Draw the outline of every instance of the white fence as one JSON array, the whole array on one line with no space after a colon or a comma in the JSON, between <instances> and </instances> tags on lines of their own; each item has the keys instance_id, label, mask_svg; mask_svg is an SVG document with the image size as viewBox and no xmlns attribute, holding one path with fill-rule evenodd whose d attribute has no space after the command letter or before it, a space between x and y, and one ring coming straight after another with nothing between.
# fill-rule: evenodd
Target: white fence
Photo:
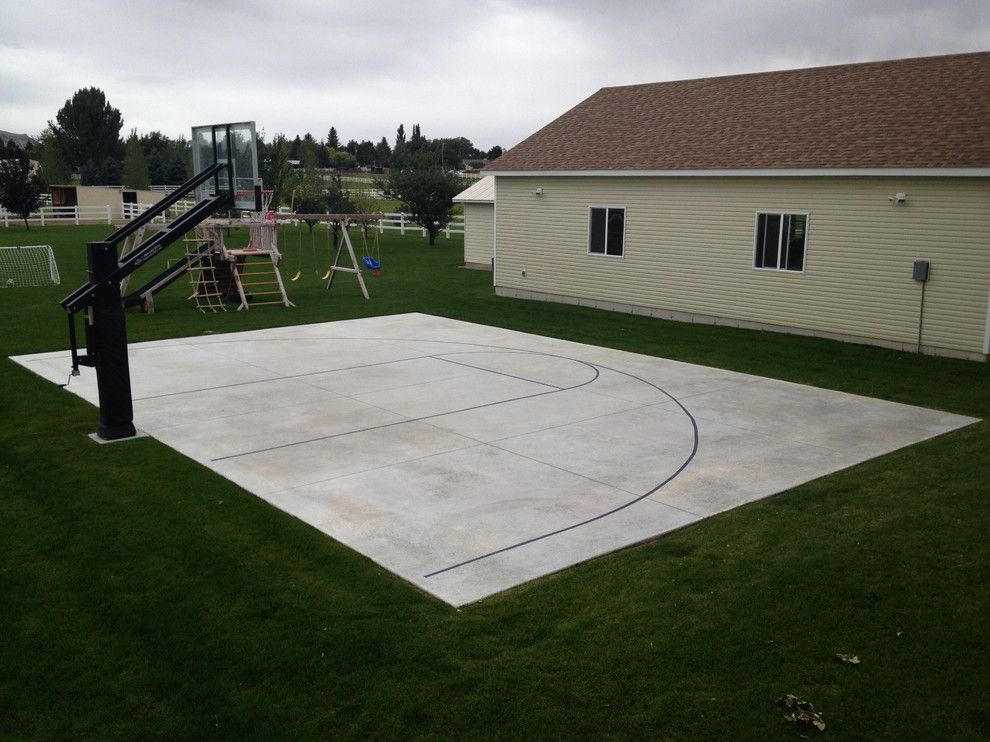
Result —
<instances>
[{"instance_id":1,"label":"white fence","mask_svg":"<svg viewBox=\"0 0 990 742\"><path fill-rule=\"evenodd\" d=\"M400 212L383 214L383 218L375 224L380 233L389 230L399 231L403 236L408 232L420 232L423 237L428 236L424 228L412 221L410 215ZM440 231L447 237L464 234L464 215L454 215L446 227ZM284 215L292 213L285 207L279 207L279 213Z\"/></svg>"},{"instance_id":2,"label":"white fence","mask_svg":"<svg viewBox=\"0 0 990 742\"><path fill-rule=\"evenodd\" d=\"M30 214L28 218L28 223L38 223L42 226L50 224L112 223L113 211L112 206L46 206ZM0 219L5 227L22 224L23 220L17 215L0 208Z\"/></svg>"},{"instance_id":3,"label":"white fence","mask_svg":"<svg viewBox=\"0 0 990 742\"><path fill-rule=\"evenodd\" d=\"M187 211L195 205L194 201L190 199L183 199L172 205L165 214L157 217L153 221L153 223L165 223L166 217L170 218L174 218ZM122 206L122 215L123 219L128 220L138 216L154 206L156 204L124 203Z\"/></svg>"},{"instance_id":4,"label":"white fence","mask_svg":"<svg viewBox=\"0 0 990 742\"><path fill-rule=\"evenodd\" d=\"M44 206L29 215L27 223L40 225L91 224L97 223L112 224L115 220L129 220L139 215L153 206L153 204L123 203L119 211L115 206L107 205L85 206ZM24 223L20 216L0 208L0 221L4 227L15 226ZM178 202L168 209L168 217L173 218L189 210L195 203L187 199ZM163 216L155 219L155 223L162 223L167 219Z\"/></svg>"},{"instance_id":5,"label":"white fence","mask_svg":"<svg viewBox=\"0 0 990 742\"><path fill-rule=\"evenodd\" d=\"M420 231L424 238L427 234L425 229L411 221L409 215L400 212L384 214L382 219L378 221L378 229L382 233L386 230L398 230L403 235L408 231ZM449 223L441 232L447 237L464 234L464 215L454 215Z\"/></svg>"},{"instance_id":6,"label":"white fence","mask_svg":"<svg viewBox=\"0 0 990 742\"><path fill-rule=\"evenodd\" d=\"M29 216L29 223L36 223L42 226L48 225L94 223L112 224L115 216L113 206L60 206L58 207L43 207ZM398 231L404 236L407 231L420 232L424 237L428 234L424 228L414 223L408 214L399 212L384 214L376 226L382 234L385 230ZM124 203L122 209L121 218L128 220L138 216L155 205L149 204L139 204ZM440 231L447 237L464 234L464 215L455 215L447 226ZM173 218L189 210L195 203L185 198L169 208L167 216ZM21 224L23 219L0 208L0 219L5 227ZM162 215L153 219L153 223L166 223L166 216ZM283 208L279 212L287 213Z\"/></svg>"}]
</instances>

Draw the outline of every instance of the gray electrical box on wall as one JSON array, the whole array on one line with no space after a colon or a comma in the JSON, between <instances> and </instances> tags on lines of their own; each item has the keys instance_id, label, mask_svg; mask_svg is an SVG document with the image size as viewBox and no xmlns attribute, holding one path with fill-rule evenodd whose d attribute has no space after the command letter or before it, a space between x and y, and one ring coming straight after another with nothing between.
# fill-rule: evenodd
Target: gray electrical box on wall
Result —
<instances>
[{"instance_id":1,"label":"gray electrical box on wall","mask_svg":"<svg viewBox=\"0 0 990 742\"><path fill-rule=\"evenodd\" d=\"M927 282L929 278L930 261L926 260L915 260L913 264L913 280L921 282Z\"/></svg>"}]
</instances>

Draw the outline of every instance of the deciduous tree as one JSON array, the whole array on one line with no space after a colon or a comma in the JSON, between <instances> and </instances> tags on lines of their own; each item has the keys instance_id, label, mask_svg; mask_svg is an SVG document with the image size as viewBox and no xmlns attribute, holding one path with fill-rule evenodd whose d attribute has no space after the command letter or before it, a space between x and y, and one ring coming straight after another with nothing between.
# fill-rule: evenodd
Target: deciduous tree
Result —
<instances>
[{"instance_id":1,"label":"deciduous tree","mask_svg":"<svg viewBox=\"0 0 990 742\"><path fill-rule=\"evenodd\" d=\"M284 134L277 134L265 149L265 155L261 162L262 181L265 187L273 191L271 204L274 209L278 207L291 190L295 178L295 174L289 160L290 143Z\"/></svg>"},{"instance_id":2,"label":"deciduous tree","mask_svg":"<svg viewBox=\"0 0 990 742\"><path fill-rule=\"evenodd\" d=\"M149 188L150 183L147 160L136 132L133 128L126 144L123 171L123 185L136 189L145 190Z\"/></svg>"},{"instance_id":3,"label":"deciduous tree","mask_svg":"<svg viewBox=\"0 0 990 742\"><path fill-rule=\"evenodd\" d=\"M331 167L337 170L348 170L354 168L357 163L356 156L345 150L330 151L328 155L329 162Z\"/></svg>"},{"instance_id":4,"label":"deciduous tree","mask_svg":"<svg viewBox=\"0 0 990 742\"><path fill-rule=\"evenodd\" d=\"M8 157L0 162L0 204L5 209L19 216L24 220L25 228L29 229L28 216L39 208L44 187L40 177L32 171L30 160L24 152L20 152L17 157Z\"/></svg>"},{"instance_id":5,"label":"deciduous tree","mask_svg":"<svg viewBox=\"0 0 990 742\"><path fill-rule=\"evenodd\" d=\"M410 214L413 221L427 231L430 245L434 245L438 233L448 225L452 217L453 197L462 190L463 184L460 178L446 171L433 156L425 154L413 158L407 166L393 170L389 177L375 180L377 186L388 197L399 201L402 210Z\"/></svg>"},{"instance_id":6,"label":"deciduous tree","mask_svg":"<svg viewBox=\"0 0 990 742\"><path fill-rule=\"evenodd\" d=\"M39 143L35 152L43 180L49 185L67 184L71 182L72 172L64 157L54 133L50 128L46 128L39 137Z\"/></svg>"},{"instance_id":7,"label":"deciduous tree","mask_svg":"<svg viewBox=\"0 0 990 742\"><path fill-rule=\"evenodd\" d=\"M315 153L309 164L305 167L299 183L294 190L292 207L295 214L313 214L324 213L328 212L327 191L325 181L315 170ZM311 235L317 221L304 219Z\"/></svg>"}]
</instances>

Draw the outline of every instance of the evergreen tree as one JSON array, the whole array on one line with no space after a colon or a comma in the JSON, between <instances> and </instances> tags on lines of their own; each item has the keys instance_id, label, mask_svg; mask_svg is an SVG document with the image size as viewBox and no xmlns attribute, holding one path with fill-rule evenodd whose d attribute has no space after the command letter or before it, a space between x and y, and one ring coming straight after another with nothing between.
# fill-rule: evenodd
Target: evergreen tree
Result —
<instances>
[{"instance_id":1,"label":"evergreen tree","mask_svg":"<svg viewBox=\"0 0 990 742\"><path fill-rule=\"evenodd\" d=\"M157 152L159 156L165 158L165 153L169 152L173 146L173 142L169 137L158 131L154 131L147 134L141 135L139 138L146 159L150 158L153 152ZM184 145L186 140L180 140Z\"/></svg>"},{"instance_id":2,"label":"evergreen tree","mask_svg":"<svg viewBox=\"0 0 990 742\"><path fill-rule=\"evenodd\" d=\"M91 160L87 160L80 168L80 181L82 185L94 185L98 184L99 177L99 173L95 163Z\"/></svg>"},{"instance_id":3,"label":"evergreen tree","mask_svg":"<svg viewBox=\"0 0 990 742\"><path fill-rule=\"evenodd\" d=\"M415 155L425 149L428 143L426 139L422 136L420 126L419 124L414 124L411 137L407 145L407 148L410 155Z\"/></svg>"},{"instance_id":4,"label":"evergreen tree","mask_svg":"<svg viewBox=\"0 0 990 742\"><path fill-rule=\"evenodd\" d=\"M263 164L269 155L269 146L265 141L265 131L259 131L256 135L256 151L259 170L259 174L262 177Z\"/></svg>"},{"instance_id":5,"label":"evergreen tree","mask_svg":"<svg viewBox=\"0 0 990 742\"><path fill-rule=\"evenodd\" d=\"M186 158L178 152L173 152L171 156L166 175L166 183L170 185L180 185L187 180Z\"/></svg>"},{"instance_id":6,"label":"evergreen tree","mask_svg":"<svg viewBox=\"0 0 990 742\"><path fill-rule=\"evenodd\" d=\"M122 170L120 161L113 157L107 156L101 165L97 176L99 180L98 184L105 185L120 185L122 178Z\"/></svg>"},{"instance_id":7,"label":"evergreen tree","mask_svg":"<svg viewBox=\"0 0 990 742\"><path fill-rule=\"evenodd\" d=\"M326 145L332 149L336 150L340 149L340 143L337 131L335 127L331 126L326 141Z\"/></svg>"},{"instance_id":8,"label":"evergreen tree","mask_svg":"<svg viewBox=\"0 0 990 742\"><path fill-rule=\"evenodd\" d=\"M408 147L405 134L404 125L400 124L397 131L396 141L391 160L392 167L401 167L405 165L408 159Z\"/></svg>"},{"instance_id":9,"label":"evergreen tree","mask_svg":"<svg viewBox=\"0 0 990 742\"><path fill-rule=\"evenodd\" d=\"M299 157L304 169L315 169L319 164L319 155L317 151L317 146L315 141L311 135L307 134L301 141L299 149Z\"/></svg>"},{"instance_id":10,"label":"evergreen tree","mask_svg":"<svg viewBox=\"0 0 990 742\"><path fill-rule=\"evenodd\" d=\"M370 141L365 140L358 144L355 154L358 165L369 165L374 163L376 154L375 145Z\"/></svg>"},{"instance_id":11,"label":"evergreen tree","mask_svg":"<svg viewBox=\"0 0 990 742\"><path fill-rule=\"evenodd\" d=\"M376 145L375 152L375 164L380 167L388 167L391 161L392 155L392 151L388 144L387 139L383 136L380 142Z\"/></svg>"},{"instance_id":12,"label":"evergreen tree","mask_svg":"<svg viewBox=\"0 0 990 742\"><path fill-rule=\"evenodd\" d=\"M291 142L289 160L301 160L301 154L302 140L298 134Z\"/></svg>"},{"instance_id":13,"label":"evergreen tree","mask_svg":"<svg viewBox=\"0 0 990 742\"><path fill-rule=\"evenodd\" d=\"M92 87L78 90L63 106L56 115L56 122L49 122L49 126L57 138L63 153L70 167L78 167L90 160L102 163L108 157L119 158L122 150L119 134L123 124L123 120L120 111L109 104L102 90Z\"/></svg>"},{"instance_id":14,"label":"evergreen tree","mask_svg":"<svg viewBox=\"0 0 990 742\"><path fill-rule=\"evenodd\" d=\"M160 185L167 183L167 173L165 164L158 150L152 150L147 159L147 163L149 178L152 185Z\"/></svg>"},{"instance_id":15,"label":"evergreen tree","mask_svg":"<svg viewBox=\"0 0 990 742\"><path fill-rule=\"evenodd\" d=\"M136 130L132 130L126 144L123 171L123 185L136 189L147 190L150 184L148 164Z\"/></svg>"}]
</instances>

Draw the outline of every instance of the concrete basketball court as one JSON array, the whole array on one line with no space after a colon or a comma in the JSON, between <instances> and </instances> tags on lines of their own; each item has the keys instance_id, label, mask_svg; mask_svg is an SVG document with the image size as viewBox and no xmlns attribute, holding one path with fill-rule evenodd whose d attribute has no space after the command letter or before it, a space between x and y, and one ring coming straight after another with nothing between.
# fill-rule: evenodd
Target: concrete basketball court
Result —
<instances>
[{"instance_id":1,"label":"concrete basketball court","mask_svg":"<svg viewBox=\"0 0 990 742\"><path fill-rule=\"evenodd\" d=\"M392 316L134 344L129 347L137 428L345 544L449 604L462 605L591 558L648 539L871 458L975 422L971 418L748 375L419 314ZM64 383L69 367L67 351L18 357L13 360L53 382ZM86 367L67 390L95 404L97 400L94 372Z\"/></svg>"}]
</instances>

